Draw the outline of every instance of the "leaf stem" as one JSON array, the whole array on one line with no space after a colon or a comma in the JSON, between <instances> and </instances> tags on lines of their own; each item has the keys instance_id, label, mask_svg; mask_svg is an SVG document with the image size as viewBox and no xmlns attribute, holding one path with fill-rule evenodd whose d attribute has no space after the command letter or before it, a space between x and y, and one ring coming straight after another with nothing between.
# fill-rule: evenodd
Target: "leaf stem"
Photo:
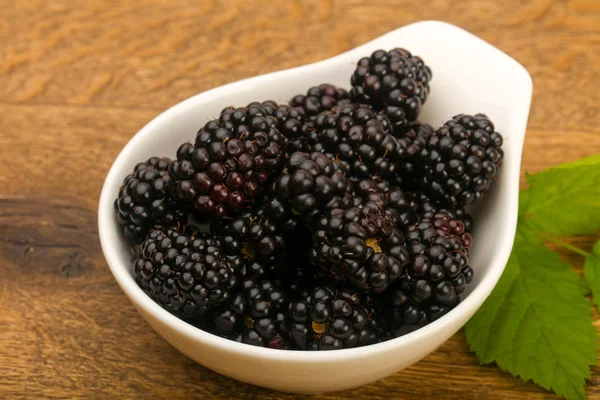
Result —
<instances>
[{"instance_id":1,"label":"leaf stem","mask_svg":"<svg viewBox=\"0 0 600 400\"><path fill-rule=\"evenodd\" d=\"M553 236L539 231L539 235L546 240L547 240L562 247L572 251L584 257L589 257L590 255L591 254L582 249L560 240Z\"/></svg>"}]
</instances>

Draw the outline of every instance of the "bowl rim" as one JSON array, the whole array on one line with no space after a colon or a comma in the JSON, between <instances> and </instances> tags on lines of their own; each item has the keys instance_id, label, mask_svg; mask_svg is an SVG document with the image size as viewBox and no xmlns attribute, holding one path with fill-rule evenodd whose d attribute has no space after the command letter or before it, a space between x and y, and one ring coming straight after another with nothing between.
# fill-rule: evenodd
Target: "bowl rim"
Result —
<instances>
[{"instance_id":1,"label":"bowl rim","mask_svg":"<svg viewBox=\"0 0 600 400\"><path fill-rule=\"evenodd\" d=\"M140 309L186 337L222 351L265 360L291 361L303 363L346 361L388 352L400 347L409 346L428 337L434 336L448 327L457 316L476 312L490 294L502 275L511 252L509 251L491 261L494 266L463 301L445 315L423 327L399 337L379 343L355 348L316 352L297 350L283 350L257 347L223 338L195 327L173 315L152 300L135 282L117 250L110 246L111 227L110 222L113 217L113 199L109 197L111 186L120 184L123 177L118 175L118 171L127 160L129 151L138 145L144 136L150 132L162 121L177 115L180 111L209 98L217 91L233 92L241 85L256 84L276 74L292 74L299 69L310 68L334 62L348 52L324 60L297 67L248 78L215 88L190 97L172 106L154 118L135 134L123 148L111 166L105 179L99 201L98 216L98 225L101 247L109 267L118 284L136 308ZM392 35L401 30L426 24L437 25L439 29L458 30L485 45L492 51L500 53L514 62L525 74L529 81L529 86L525 93L528 106L525 116L528 116L532 93L532 84L531 77L525 68L515 60L495 47L472 34L456 26L440 21L427 20L406 25L348 51L354 52ZM512 247L516 230L517 218L516 211L514 217L506 218L509 225L502 240L507 240ZM513 208L518 205L518 189L508 195ZM514 155L520 172L522 142L518 154Z\"/></svg>"}]
</instances>

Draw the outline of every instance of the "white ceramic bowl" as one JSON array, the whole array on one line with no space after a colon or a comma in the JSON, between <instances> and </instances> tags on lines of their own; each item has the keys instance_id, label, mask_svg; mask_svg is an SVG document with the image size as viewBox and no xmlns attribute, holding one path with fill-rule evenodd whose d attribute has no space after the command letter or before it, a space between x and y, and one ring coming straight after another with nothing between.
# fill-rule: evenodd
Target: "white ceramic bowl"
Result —
<instances>
[{"instance_id":1,"label":"white ceramic bowl","mask_svg":"<svg viewBox=\"0 0 600 400\"><path fill-rule=\"evenodd\" d=\"M150 122L134 136L117 157L106 178L99 204L99 229L102 248L109 266L121 288L152 327L177 349L208 368L241 381L283 391L302 392L319 392L339 390L360 386L380 379L407 367L425 357L457 332L478 309L491 292L503 272L511 250L516 227L521 153L532 94L532 81L527 71L513 59L489 44L459 28L442 22L424 21L403 27L338 56L313 64L260 76L229 84L194 96L170 108ZM172 315L153 302L136 284L131 275L128 245L121 234L113 213L113 202L123 178L130 172L136 163L155 155L173 157L179 144L194 138L197 131L207 120L215 117L224 106L246 104L251 101L271 99L285 101L298 93L303 93L311 86L326 82L348 88L349 78L357 61L377 49L389 49L401 46L422 57L433 70L432 91L421 115L421 120L438 126L456 114L484 112L495 122L497 130L504 135L505 159L503 169L495 187L481 207L474 211L477 219L471 263L475 271L475 277L462 303L444 317L410 334L379 344L353 349L317 352L287 351L259 348L226 340L197 329Z\"/></svg>"}]
</instances>

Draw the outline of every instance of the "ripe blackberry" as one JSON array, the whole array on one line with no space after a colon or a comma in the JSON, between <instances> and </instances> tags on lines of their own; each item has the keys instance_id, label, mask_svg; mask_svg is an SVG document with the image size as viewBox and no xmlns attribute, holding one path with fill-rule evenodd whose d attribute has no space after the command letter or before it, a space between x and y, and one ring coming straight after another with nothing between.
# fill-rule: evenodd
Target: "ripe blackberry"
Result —
<instances>
[{"instance_id":1,"label":"ripe blackberry","mask_svg":"<svg viewBox=\"0 0 600 400\"><path fill-rule=\"evenodd\" d=\"M313 120L319 114L324 111L329 110L335 107L350 103L349 93L345 89L339 88L331 84L323 84L309 88L306 95L300 94L293 97L289 103L290 106L302 109L309 120Z\"/></svg>"},{"instance_id":2,"label":"ripe blackberry","mask_svg":"<svg viewBox=\"0 0 600 400\"><path fill-rule=\"evenodd\" d=\"M501 134L495 131L493 123L482 113L474 116L466 115L457 115L434 133L427 142L421 153L420 159L421 179L421 189L431 197L451 207L467 206L478 203L491 188L495 180L503 160L503 152L501 148L503 141Z\"/></svg>"},{"instance_id":3,"label":"ripe blackberry","mask_svg":"<svg viewBox=\"0 0 600 400\"><path fill-rule=\"evenodd\" d=\"M347 209L334 209L320 216L316 221L313 233L313 247L310 253L312 262L317 265L337 279L347 281L362 290L376 293L383 291L402 274L409 260L408 252L404 246L404 238L401 232L395 229L395 221L386 214L382 205L375 202L370 201L359 207L355 207Z\"/></svg>"},{"instance_id":4,"label":"ripe blackberry","mask_svg":"<svg viewBox=\"0 0 600 400\"><path fill-rule=\"evenodd\" d=\"M179 223L185 224L187 213L185 208L175 203L168 193L168 185L170 181L168 173L168 167L171 161L169 158L150 157L146 162L139 163L135 166L134 171L125 178L114 203L114 207L118 222L123 228L124 235L132 242L139 243L153 226L158 225L165 227L175 226Z\"/></svg>"},{"instance_id":5,"label":"ripe blackberry","mask_svg":"<svg viewBox=\"0 0 600 400\"><path fill-rule=\"evenodd\" d=\"M468 262L472 238L466 230L464 221L454 217L445 211L427 211L420 216L420 222L409 228L406 235L410 261L405 273L387 293L388 316L393 330L397 330L432 321L444 315L460 302L460 295L473 278L473 270Z\"/></svg>"},{"instance_id":6,"label":"ripe blackberry","mask_svg":"<svg viewBox=\"0 0 600 400\"><path fill-rule=\"evenodd\" d=\"M316 152L310 154L297 152L290 156L286 164L286 168L280 176L276 179L271 187L269 201L266 205L266 213L278 221L289 218L293 215L298 215L310 221L320 210L329 209L340 206L347 189L347 180L345 176L345 172L340 165L329 159L326 155Z\"/></svg>"},{"instance_id":7,"label":"ripe blackberry","mask_svg":"<svg viewBox=\"0 0 600 400\"><path fill-rule=\"evenodd\" d=\"M406 275L399 278L382 296L382 301L384 308L383 312L386 323L386 331L392 338L401 336L411 332L427 324L428 322L426 314L427 304L424 305L412 299L412 279Z\"/></svg>"},{"instance_id":8,"label":"ripe blackberry","mask_svg":"<svg viewBox=\"0 0 600 400\"><path fill-rule=\"evenodd\" d=\"M370 169L373 176L383 178L393 184L400 187L404 190L413 190L418 188L418 177L417 164L421 151L424 146L426 141L433 135L434 130L430 125L407 121L404 115L404 111L400 107L388 106L377 115L377 118L383 127L384 131L391 133L398 141L397 150L389 157L377 159L374 164ZM362 177L366 177L366 174L358 174Z\"/></svg>"},{"instance_id":9,"label":"ripe blackberry","mask_svg":"<svg viewBox=\"0 0 600 400\"><path fill-rule=\"evenodd\" d=\"M286 295L277 282L265 280L261 281L246 278L242 284L242 289L232 294L231 298L214 313L214 326L217 334L231 340L256 346L280 349L289 348L290 344L286 342L285 334L288 330L286 326L286 318L289 308L289 301Z\"/></svg>"},{"instance_id":10,"label":"ripe blackberry","mask_svg":"<svg viewBox=\"0 0 600 400\"><path fill-rule=\"evenodd\" d=\"M177 199L194 206L201 213L219 218L238 214L253 200L259 196L271 177L278 174L286 143L285 138L277 128L277 120L269 115L270 111L265 109L264 103L252 103L251 105L223 112L218 120L209 121L198 133L194 145L187 143L182 144L177 152L177 160L172 163L168 171L173 181L172 191Z\"/></svg>"},{"instance_id":11,"label":"ripe blackberry","mask_svg":"<svg viewBox=\"0 0 600 400\"><path fill-rule=\"evenodd\" d=\"M247 273L251 276L262 276L277 269L285 257L287 249L284 237L281 230L272 219L266 217L260 207L256 207L240 216L229 219L225 219L215 222L212 230L220 239L223 245L223 249L227 254L243 256L247 261Z\"/></svg>"},{"instance_id":12,"label":"ripe blackberry","mask_svg":"<svg viewBox=\"0 0 600 400\"><path fill-rule=\"evenodd\" d=\"M188 234L182 233L172 228L167 230L151 230L137 250L137 258L133 263L135 281L151 298L164 308L185 319L196 321L219 304L228 300L232 291L240 284L245 271L242 258L227 256L221 251L221 243L208 235L193 231Z\"/></svg>"},{"instance_id":13,"label":"ripe blackberry","mask_svg":"<svg viewBox=\"0 0 600 400\"><path fill-rule=\"evenodd\" d=\"M396 134L403 150L401 159L396 164L393 169L397 175L387 177L394 185L398 186L404 190L417 190L419 186L419 176L418 165L421 152L429 139L434 134L434 129L428 124L413 123L407 130L400 134Z\"/></svg>"},{"instance_id":14,"label":"ripe blackberry","mask_svg":"<svg viewBox=\"0 0 600 400\"><path fill-rule=\"evenodd\" d=\"M314 150L329 153L347 167L351 176L366 178L375 175L385 178L396 176L395 163L402 158L404 150L398 139L393 136L389 119L384 114L377 114L371 107L350 103L319 114L314 121L314 130L311 135L311 142L320 144Z\"/></svg>"},{"instance_id":15,"label":"ripe blackberry","mask_svg":"<svg viewBox=\"0 0 600 400\"><path fill-rule=\"evenodd\" d=\"M365 296L354 289L330 286L317 286L298 301L292 302L289 313L289 329L291 340L302 350L332 350L356 347L376 343L381 329L381 322L379 318L379 309L372 299Z\"/></svg>"},{"instance_id":16,"label":"ripe blackberry","mask_svg":"<svg viewBox=\"0 0 600 400\"><path fill-rule=\"evenodd\" d=\"M305 111L301 108L291 107L287 105L280 105L273 101L269 100L261 103L257 102L250 103L246 107L252 115L257 114L267 116L271 125L276 126L279 130L286 138L291 139L301 136L302 127L306 119ZM221 118L229 119L231 113L237 108L231 107L227 107L221 111Z\"/></svg>"},{"instance_id":17,"label":"ripe blackberry","mask_svg":"<svg viewBox=\"0 0 600 400\"><path fill-rule=\"evenodd\" d=\"M277 120L279 129L287 139L286 153L288 156L298 151L308 151L310 147L308 139L308 134L306 122L306 115L303 109L286 105L280 105L274 109L272 114Z\"/></svg>"},{"instance_id":18,"label":"ripe blackberry","mask_svg":"<svg viewBox=\"0 0 600 400\"><path fill-rule=\"evenodd\" d=\"M351 78L352 87L350 94L353 101L365 104L370 104L378 110L381 110L388 106L395 106L403 109L407 120L412 121L416 120L430 92L429 83L432 77L431 69L426 65L420 57L414 56L406 49L396 48L387 52L383 50L378 50L372 53L370 57L365 57L358 61L357 66Z\"/></svg>"},{"instance_id":19,"label":"ripe blackberry","mask_svg":"<svg viewBox=\"0 0 600 400\"><path fill-rule=\"evenodd\" d=\"M385 180L377 179L362 179L353 183L354 190L352 192L359 205L367 201L373 201L380 204L384 207L386 214L396 222L396 227L406 235L411 227L418 224L420 217L427 212L441 211L446 213L451 217L461 220L464 224L466 232L472 232L473 218L464 208L451 209L445 208L440 204L419 191L412 192L403 190L399 187L391 184Z\"/></svg>"},{"instance_id":20,"label":"ripe blackberry","mask_svg":"<svg viewBox=\"0 0 600 400\"><path fill-rule=\"evenodd\" d=\"M389 185L387 181L382 180L375 178L371 179L351 179L353 186L353 194L357 199L357 207L369 201L375 202L385 207L388 203L387 192L389 189Z\"/></svg>"},{"instance_id":21,"label":"ripe blackberry","mask_svg":"<svg viewBox=\"0 0 600 400\"><path fill-rule=\"evenodd\" d=\"M261 103L257 102L250 103L246 107L252 115L257 114L268 116L267 117L271 126L276 126L283 135L287 139L286 152L288 156L297 151L310 151L309 135L311 130L311 124L307 123L306 111L303 108L286 105L280 105L273 101L269 100ZM230 119L231 113L235 111L235 107L231 106L224 108L221 112L221 118Z\"/></svg>"},{"instance_id":22,"label":"ripe blackberry","mask_svg":"<svg viewBox=\"0 0 600 400\"><path fill-rule=\"evenodd\" d=\"M463 207L455 208L446 208L440 203L432 199L423 193L421 192L415 192L407 194L407 199L408 207L414 211L417 215L412 217L410 221L407 220L405 224L407 228L409 228L417 224L422 215L434 212L441 212L445 213L453 219L458 219L463 223L465 232L470 233L473 231L474 221L472 216Z\"/></svg>"},{"instance_id":23,"label":"ripe blackberry","mask_svg":"<svg viewBox=\"0 0 600 400\"><path fill-rule=\"evenodd\" d=\"M395 226L403 232L405 232L404 228L407 223L417 223L417 218L418 204L414 201L412 193L403 190L396 186L392 185L387 181L379 179L364 179L357 181L354 185L354 196L359 199L361 203L370 202L375 202L381 205L384 209L387 216L395 222Z\"/></svg>"},{"instance_id":24,"label":"ripe blackberry","mask_svg":"<svg viewBox=\"0 0 600 400\"><path fill-rule=\"evenodd\" d=\"M268 100L263 102L252 102L244 107L239 107L229 106L222 109L219 115L219 120L225 122L230 122L235 123L240 117L233 114L239 109L243 109L250 118L257 116L267 117L269 126L276 126L278 122L274 120L274 114L279 105L274 101Z\"/></svg>"}]
</instances>

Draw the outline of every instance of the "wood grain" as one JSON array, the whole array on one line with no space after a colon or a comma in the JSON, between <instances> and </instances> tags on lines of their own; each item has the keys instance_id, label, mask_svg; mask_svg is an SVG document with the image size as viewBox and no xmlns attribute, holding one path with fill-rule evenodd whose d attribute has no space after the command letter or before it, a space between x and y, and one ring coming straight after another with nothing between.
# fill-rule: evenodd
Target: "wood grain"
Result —
<instances>
[{"instance_id":1,"label":"wood grain","mask_svg":"<svg viewBox=\"0 0 600 400\"><path fill-rule=\"evenodd\" d=\"M534 77L534 94L522 170L532 172L563 162L600 152L600 86L597 66L600 61L600 2L593 0L547 0L455 2L450 0L414 1L296 1L276 2L263 0L193 1L73 1L0 0L0 269L0 398L300 398L238 383L199 366L165 343L141 318L116 285L103 258L96 231L96 206L103 180L115 156L134 133L160 111L193 94L238 79L316 61L344 51L402 25L423 19L443 19L473 32L522 62ZM348 397L422 399L555 398L552 394L490 366L479 366L460 332L430 356L405 371L355 391L316 396L325 400ZM596 367L588 390L589 398L600 398L600 370ZM578 245L591 248L593 238L577 238ZM565 254L566 260L580 267L582 258Z\"/></svg>"}]
</instances>

